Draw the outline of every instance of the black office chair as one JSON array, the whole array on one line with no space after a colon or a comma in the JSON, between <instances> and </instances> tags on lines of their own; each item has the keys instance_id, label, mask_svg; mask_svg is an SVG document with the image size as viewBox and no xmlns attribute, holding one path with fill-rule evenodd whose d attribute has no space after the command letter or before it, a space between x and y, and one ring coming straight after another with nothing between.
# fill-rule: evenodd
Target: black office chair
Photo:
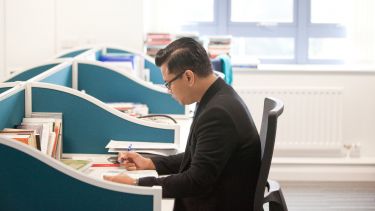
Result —
<instances>
[{"instance_id":1,"label":"black office chair","mask_svg":"<svg viewBox=\"0 0 375 211\"><path fill-rule=\"evenodd\" d=\"M263 204L269 203L269 211L287 211L287 207L281 189L277 181L268 180L268 177L271 164L275 141L277 125L277 121L278 117L282 114L284 106L280 100L272 98L265 98L263 114L260 132L260 136L262 152L262 156L260 170L256 188L254 203L254 211L263 211ZM267 186L267 191L265 194L266 188Z\"/></svg>"}]
</instances>

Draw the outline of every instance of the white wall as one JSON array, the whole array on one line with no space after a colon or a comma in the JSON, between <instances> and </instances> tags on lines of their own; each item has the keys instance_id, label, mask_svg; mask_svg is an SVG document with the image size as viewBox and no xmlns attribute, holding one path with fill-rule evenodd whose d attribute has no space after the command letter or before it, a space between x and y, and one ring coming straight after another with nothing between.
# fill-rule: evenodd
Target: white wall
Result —
<instances>
[{"instance_id":1,"label":"white wall","mask_svg":"<svg viewBox=\"0 0 375 211\"><path fill-rule=\"evenodd\" d=\"M87 45L104 45L117 46L142 51L143 45L143 0L131 1L133 0L109 0L105 1L99 0L31 0L27 1L21 0L0 0L0 67L5 64L5 70L0 71L0 76L8 73L11 71L19 71L34 65L38 65L54 58L59 52ZM5 38L6 42L2 42Z\"/></svg>"},{"instance_id":2,"label":"white wall","mask_svg":"<svg viewBox=\"0 0 375 211\"><path fill-rule=\"evenodd\" d=\"M111 0L107 1L99 0L57 0L57 19L56 23L57 37L57 49L60 51L70 47L74 47L78 45L93 45L91 44L118 45L127 48L134 49L139 51L143 51L143 2L138 0L137 1L129 0Z\"/></svg>"},{"instance_id":3,"label":"white wall","mask_svg":"<svg viewBox=\"0 0 375 211\"><path fill-rule=\"evenodd\" d=\"M4 33L4 26L5 28L4 21L5 21L4 16L5 7L4 6L4 1L6 0L0 0L0 82L5 76L5 65L4 61L5 57L4 48L5 50L4 44L5 46Z\"/></svg>"},{"instance_id":4,"label":"white wall","mask_svg":"<svg viewBox=\"0 0 375 211\"><path fill-rule=\"evenodd\" d=\"M343 87L343 120L342 124L343 130L343 143L361 143L361 157L375 157L375 80L375 69L372 71L358 71L354 70L349 72L347 71L276 71L238 71L234 73L234 87L238 88L253 87L298 87L302 88L311 87ZM251 101L246 103L251 105ZM263 105L253 105L258 107Z\"/></svg>"},{"instance_id":5,"label":"white wall","mask_svg":"<svg viewBox=\"0 0 375 211\"><path fill-rule=\"evenodd\" d=\"M54 15L54 1L46 0L34 0L30 1L18 0L5 0L5 36L6 40L5 47L5 56L6 68L8 71L21 70L27 66L39 64L53 57L56 52L54 46L55 39L54 22L55 24Z\"/></svg>"}]
</instances>

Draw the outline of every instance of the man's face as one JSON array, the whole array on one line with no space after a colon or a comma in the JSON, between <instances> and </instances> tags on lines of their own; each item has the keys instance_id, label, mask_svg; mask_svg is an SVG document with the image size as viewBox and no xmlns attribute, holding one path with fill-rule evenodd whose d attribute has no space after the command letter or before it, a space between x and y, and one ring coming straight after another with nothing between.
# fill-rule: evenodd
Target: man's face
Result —
<instances>
[{"instance_id":1,"label":"man's face","mask_svg":"<svg viewBox=\"0 0 375 211\"><path fill-rule=\"evenodd\" d=\"M166 87L167 87L169 92L175 100L179 102L181 104L185 105L189 103L188 98L188 87L185 80L186 80L184 75L185 73L186 72L182 72L177 74L173 74L169 73L168 68L166 64L161 65L161 71L163 79L165 82Z\"/></svg>"}]
</instances>

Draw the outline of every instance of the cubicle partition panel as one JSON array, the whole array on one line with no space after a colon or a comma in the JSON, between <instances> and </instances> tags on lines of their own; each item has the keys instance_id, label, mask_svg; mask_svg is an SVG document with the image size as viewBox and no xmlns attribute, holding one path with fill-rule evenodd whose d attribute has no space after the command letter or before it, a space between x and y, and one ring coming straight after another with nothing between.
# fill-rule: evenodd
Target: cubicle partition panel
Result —
<instances>
[{"instance_id":1,"label":"cubicle partition panel","mask_svg":"<svg viewBox=\"0 0 375 211\"><path fill-rule=\"evenodd\" d=\"M89 177L78 171L24 144L0 136L0 165L4 170L0 171L0 198L1 210L78 210L89 210L93 211L97 210L146 211L148 210L161 211L161 187L157 186L151 187L144 187L118 184L102 180Z\"/></svg>"},{"instance_id":2,"label":"cubicle partition panel","mask_svg":"<svg viewBox=\"0 0 375 211\"><path fill-rule=\"evenodd\" d=\"M25 70L21 72L16 74L17 75L12 76L4 81L5 82L25 81L26 81L56 66L59 65L59 62L53 62L51 63L50 63L34 67Z\"/></svg>"},{"instance_id":3,"label":"cubicle partition panel","mask_svg":"<svg viewBox=\"0 0 375 211\"><path fill-rule=\"evenodd\" d=\"M80 61L78 64L78 90L83 90L88 94L95 97L104 102L133 102L145 104L149 107L149 112L153 114L164 114L187 115L187 107L181 105L175 100L171 96L164 87L163 87L146 82L122 71L98 62Z\"/></svg>"},{"instance_id":4,"label":"cubicle partition panel","mask_svg":"<svg viewBox=\"0 0 375 211\"><path fill-rule=\"evenodd\" d=\"M159 67L158 68L154 62L154 59L146 55L145 58L144 63L144 67L147 69L149 69L150 79L151 82L155 84L164 84L165 82L162 77L161 71Z\"/></svg>"},{"instance_id":5,"label":"cubicle partition panel","mask_svg":"<svg viewBox=\"0 0 375 211\"><path fill-rule=\"evenodd\" d=\"M14 87L9 89L5 91L0 94L0 130L1 130L5 128L13 128L17 125L21 123L23 118L25 114L25 85L23 84L19 84ZM2 155L1 152L0 155Z\"/></svg>"},{"instance_id":6,"label":"cubicle partition panel","mask_svg":"<svg viewBox=\"0 0 375 211\"><path fill-rule=\"evenodd\" d=\"M0 87L0 94L6 91L7 90L8 90L12 87Z\"/></svg>"},{"instance_id":7,"label":"cubicle partition panel","mask_svg":"<svg viewBox=\"0 0 375 211\"><path fill-rule=\"evenodd\" d=\"M57 57L58 58L73 58L81 54L90 49L91 48L82 48L84 49L79 49L75 50L65 53L62 54Z\"/></svg>"},{"instance_id":8,"label":"cubicle partition panel","mask_svg":"<svg viewBox=\"0 0 375 211\"><path fill-rule=\"evenodd\" d=\"M66 61L39 75L29 80L29 81L34 82L42 82L54 84L67 87L72 87L72 77L73 61Z\"/></svg>"},{"instance_id":9,"label":"cubicle partition panel","mask_svg":"<svg viewBox=\"0 0 375 211\"><path fill-rule=\"evenodd\" d=\"M82 60L97 61L99 58L102 52L102 48L91 48L74 57L75 60Z\"/></svg>"},{"instance_id":10,"label":"cubicle partition panel","mask_svg":"<svg viewBox=\"0 0 375 211\"><path fill-rule=\"evenodd\" d=\"M104 52L107 53L124 53L135 54L139 54L135 52L136 51L124 49L113 47L108 47L104 49Z\"/></svg>"},{"instance_id":11,"label":"cubicle partition panel","mask_svg":"<svg viewBox=\"0 0 375 211\"><path fill-rule=\"evenodd\" d=\"M0 94L18 85L22 83L23 82L18 81L16 82L6 82L0 83Z\"/></svg>"},{"instance_id":12,"label":"cubicle partition panel","mask_svg":"<svg viewBox=\"0 0 375 211\"><path fill-rule=\"evenodd\" d=\"M31 108L26 111L39 112L63 112L63 153L70 153L105 154L108 150L104 148L110 140L121 140L150 142L169 143L175 143L178 148L179 140L179 126L166 124L155 123L132 117L114 109L97 99L73 89L44 83L32 83L30 92L27 98L30 103ZM26 115L31 115L27 112Z\"/></svg>"},{"instance_id":13,"label":"cubicle partition panel","mask_svg":"<svg viewBox=\"0 0 375 211\"><path fill-rule=\"evenodd\" d=\"M164 81L161 74L160 68L155 65L154 58L153 58L141 52L137 52L133 50L127 49L118 48L114 47L107 47L109 48L105 48L105 52L108 53L128 53L133 54L140 57L143 61L143 67L141 67L149 70L149 79L152 83L157 84L162 84L165 82Z\"/></svg>"}]
</instances>

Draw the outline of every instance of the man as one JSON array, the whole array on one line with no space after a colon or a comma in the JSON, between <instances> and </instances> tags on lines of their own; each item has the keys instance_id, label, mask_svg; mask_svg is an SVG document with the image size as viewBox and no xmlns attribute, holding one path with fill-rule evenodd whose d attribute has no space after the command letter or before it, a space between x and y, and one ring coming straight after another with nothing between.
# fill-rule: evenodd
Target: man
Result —
<instances>
[{"instance_id":1,"label":"man","mask_svg":"<svg viewBox=\"0 0 375 211\"><path fill-rule=\"evenodd\" d=\"M246 105L232 88L214 74L207 53L199 43L190 38L182 38L175 41L157 53L156 58L156 63L161 69L165 85L176 100L185 105L197 102L197 107L191 127L187 145L184 153L165 157L146 158L134 152L127 152L120 154L119 158L128 170L155 169L160 175L168 174L169 176L159 178L151 177L141 178L137 181L125 175L121 175L110 177L105 177L105 179L116 182L146 186L162 185L163 198L175 198L174 210L210 211L225 210L253 210L253 201L260 163L261 155L261 147L258 133Z\"/></svg>"}]
</instances>

